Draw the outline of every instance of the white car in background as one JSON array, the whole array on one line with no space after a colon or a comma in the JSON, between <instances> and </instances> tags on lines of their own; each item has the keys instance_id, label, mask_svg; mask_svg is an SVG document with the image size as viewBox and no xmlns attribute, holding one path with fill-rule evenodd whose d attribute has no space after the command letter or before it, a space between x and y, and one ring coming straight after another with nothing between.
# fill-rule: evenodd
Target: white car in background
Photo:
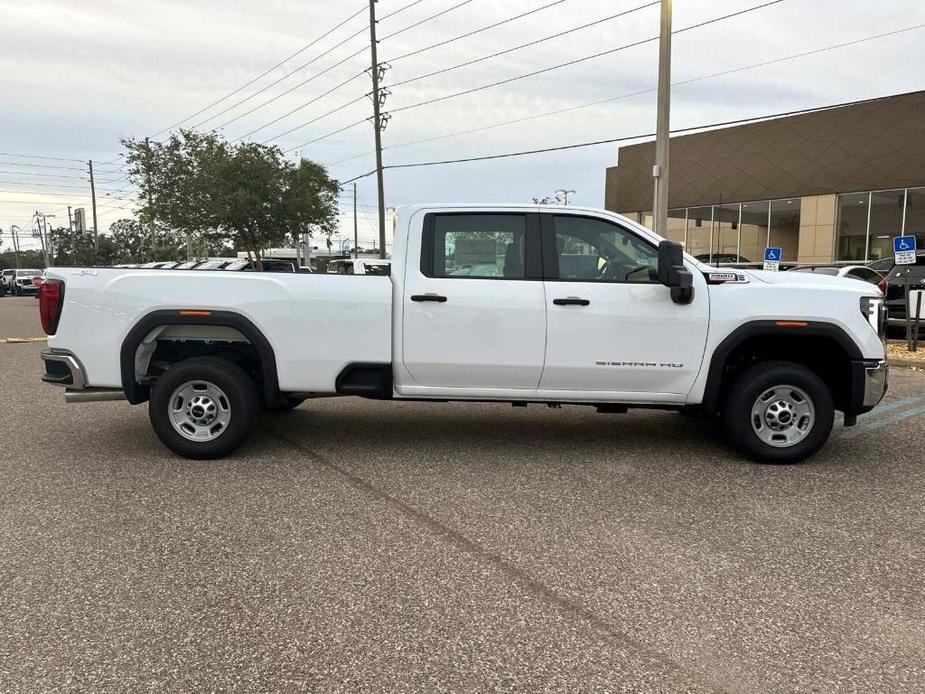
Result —
<instances>
[{"instance_id":1,"label":"white car in background","mask_svg":"<svg viewBox=\"0 0 925 694\"><path fill-rule=\"evenodd\" d=\"M391 261L379 259L345 259L328 262L326 274L383 275L388 276L390 273Z\"/></svg>"},{"instance_id":2,"label":"white car in background","mask_svg":"<svg viewBox=\"0 0 925 694\"><path fill-rule=\"evenodd\" d=\"M798 272L809 273L860 280L872 284L880 286L882 292L886 284L881 285L884 281L884 276L867 266L863 265L808 265L792 268L787 272Z\"/></svg>"}]
</instances>

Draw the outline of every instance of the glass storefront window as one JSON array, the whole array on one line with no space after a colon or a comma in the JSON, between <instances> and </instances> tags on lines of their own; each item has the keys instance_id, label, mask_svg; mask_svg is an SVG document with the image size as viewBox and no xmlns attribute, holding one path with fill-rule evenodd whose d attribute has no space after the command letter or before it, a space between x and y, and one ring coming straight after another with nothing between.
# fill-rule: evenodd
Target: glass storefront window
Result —
<instances>
[{"instance_id":1,"label":"glass storefront window","mask_svg":"<svg viewBox=\"0 0 925 694\"><path fill-rule=\"evenodd\" d=\"M764 201L741 203L740 246L739 254L742 258L742 262L762 262L768 239L769 202Z\"/></svg>"},{"instance_id":2,"label":"glass storefront window","mask_svg":"<svg viewBox=\"0 0 925 694\"><path fill-rule=\"evenodd\" d=\"M713 208L709 206L688 208L687 237L687 252L704 262L709 262L711 248L712 230L712 218Z\"/></svg>"},{"instance_id":3,"label":"glass storefront window","mask_svg":"<svg viewBox=\"0 0 925 694\"><path fill-rule=\"evenodd\" d=\"M686 219L687 211L685 208L668 210L667 230L666 228L665 239L679 242L686 246Z\"/></svg>"},{"instance_id":4,"label":"glass storefront window","mask_svg":"<svg viewBox=\"0 0 925 694\"><path fill-rule=\"evenodd\" d=\"M795 262L798 257L800 218L800 208L801 202L799 198L772 201L770 211L770 229L768 246L781 248L781 260L787 262Z\"/></svg>"},{"instance_id":5,"label":"glass storefront window","mask_svg":"<svg viewBox=\"0 0 925 694\"><path fill-rule=\"evenodd\" d=\"M868 256L868 260L875 260L892 255L892 237L901 235L903 226L903 207L905 203L905 190L900 190L875 192L871 194Z\"/></svg>"},{"instance_id":6,"label":"glass storefront window","mask_svg":"<svg viewBox=\"0 0 925 694\"><path fill-rule=\"evenodd\" d=\"M837 234L838 242L837 259L864 261L867 247L867 234L868 212L870 195L865 193L838 194L837 203Z\"/></svg>"},{"instance_id":7,"label":"glass storefront window","mask_svg":"<svg viewBox=\"0 0 925 694\"><path fill-rule=\"evenodd\" d=\"M925 248L925 188L915 188L908 190L906 202L905 225L905 229L904 233L908 235L914 235L918 237L918 248Z\"/></svg>"},{"instance_id":8,"label":"glass storefront window","mask_svg":"<svg viewBox=\"0 0 925 694\"><path fill-rule=\"evenodd\" d=\"M739 204L714 206L713 242L712 263L733 263L738 262L739 224Z\"/></svg>"}]
</instances>

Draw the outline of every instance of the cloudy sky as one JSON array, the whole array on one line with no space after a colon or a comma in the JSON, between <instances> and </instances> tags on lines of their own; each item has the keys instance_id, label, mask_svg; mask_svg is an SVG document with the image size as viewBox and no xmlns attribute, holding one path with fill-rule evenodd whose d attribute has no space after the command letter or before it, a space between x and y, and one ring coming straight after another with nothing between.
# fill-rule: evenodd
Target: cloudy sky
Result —
<instances>
[{"instance_id":1,"label":"cloudy sky","mask_svg":"<svg viewBox=\"0 0 925 694\"><path fill-rule=\"evenodd\" d=\"M177 124L270 143L328 165L333 176L343 181L372 169L372 127L360 121L370 115L368 67L368 18L365 0L0 0L0 227L5 233L13 223L26 228L35 209L66 218L66 206L89 203L80 162L93 158L98 171L101 227L131 212L131 192L120 170L120 138L154 136ZM566 67L426 105L417 104L655 37L658 32L658 6L644 0L418 0L379 0L380 59L391 64L383 84L391 87L385 110L393 115L384 136L386 165L478 156L653 132L658 44L652 41ZM784 0L739 16L677 34L673 44L673 82L672 103L672 126L679 128L921 89L924 27L925 4L918 0ZM575 189L575 203L602 207L605 168L618 162L616 144L556 153L386 172L386 205L433 201L526 202L560 188ZM768 0L674 0L675 30L761 4ZM501 56L406 83L402 82L625 12L622 16ZM758 67L750 66L902 29L910 31ZM422 52L408 54L535 9L529 16ZM362 211L375 203L374 176L357 182ZM360 240L373 238L373 220L365 213L360 220ZM242 89L243 85L302 48L302 52ZM304 48L352 15L340 28Z\"/></svg>"}]
</instances>

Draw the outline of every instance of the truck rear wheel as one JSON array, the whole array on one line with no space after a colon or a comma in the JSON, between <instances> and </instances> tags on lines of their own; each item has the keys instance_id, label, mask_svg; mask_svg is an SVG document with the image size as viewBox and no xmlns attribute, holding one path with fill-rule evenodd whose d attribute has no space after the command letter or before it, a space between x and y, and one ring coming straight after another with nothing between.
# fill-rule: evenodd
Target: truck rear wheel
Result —
<instances>
[{"instance_id":1,"label":"truck rear wheel","mask_svg":"<svg viewBox=\"0 0 925 694\"><path fill-rule=\"evenodd\" d=\"M149 417L156 434L165 445L179 455L193 459L213 459L222 457L233 451L245 440L259 408L258 392L251 378L238 366L227 360L214 357L201 357L181 361L168 370L155 384L149 403Z\"/></svg>"},{"instance_id":2,"label":"truck rear wheel","mask_svg":"<svg viewBox=\"0 0 925 694\"><path fill-rule=\"evenodd\" d=\"M733 444L750 459L757 462L783 464L800 462L819 450L829 437L834 422L834 408L833 399L828 387L815 373L800 364L776 361L761 363L742 372L729 387L722 414L724 431Z\"/></svg>"}]
</instances>

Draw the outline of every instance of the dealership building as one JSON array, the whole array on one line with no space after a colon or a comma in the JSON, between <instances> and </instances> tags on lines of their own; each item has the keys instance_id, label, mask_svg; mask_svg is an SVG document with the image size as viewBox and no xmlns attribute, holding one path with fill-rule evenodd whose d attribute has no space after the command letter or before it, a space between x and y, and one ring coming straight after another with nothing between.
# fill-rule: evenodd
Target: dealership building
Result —
<instances>
[{"instance_id":1,"label":"dealership building","mask_svg":"<svg viewBox=\"0 0 925 694\"><path fill-rule=\"evenodd\" d=\"M925 90L851 105L671 138L670 148L669 215L666 237L683 242L688 252L706 261L761 262L765 246L781 247L784 261L806 263L841 261L872 261L892 254L891 237L903 234L918 235L920 248L925 247ZM652 227L654 141L619 148L618 165L607 169L605 207Z\"/></svg>"}]
</instances>

